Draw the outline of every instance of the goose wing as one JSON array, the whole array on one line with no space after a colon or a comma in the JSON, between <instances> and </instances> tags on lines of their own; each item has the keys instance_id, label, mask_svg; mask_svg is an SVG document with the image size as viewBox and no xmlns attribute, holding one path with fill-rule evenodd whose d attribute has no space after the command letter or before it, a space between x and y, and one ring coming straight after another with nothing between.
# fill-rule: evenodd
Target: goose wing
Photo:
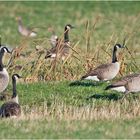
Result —
<instances>
[{"instance_id":1,"label":"goose wing","mask_svg":"<svg viewBox=\"0 0 140 140\"><path fill-rule=\"evenodd\" d=\"M93 70L89 70L86 74L87 75L82 76L81 80L82 79L83 79L89 76L95 76L105 72L105 71L109 70L109 69L111 65L110 63L108 64L103 64L99 66Z\"/></svg>"},{"instance_id":2,"label":"goose wing","mask_svg":"<svg viewBox=\"0 0 140 140\"><path fill-rule=\"evenodd\" d=\"M17 116L19 116L21 114L21 110L20 105L14 102L8 101L10 102L4 103L1 107L0 112L0 116L3 117Z\"/></svg>"},{"instance_id":3,"label":"goose wing","mask_svg":"<svg viewBox=\"0 0 140 140\"><path fill-rule=\"evenodd\" d=\"M56 47L56 46L58 42L58 36L56 35L52 35L50 39L50 43L52 47Z\"/></svg>"},{"instance_id":4,"label":"goose wing","mask_svg":"<svg viewBox=\"0 0 140 140\"><path fill-rule=\"evenodd\" d=\"M6 70L2 73L0 73L0 92L3 92L6 88L8 86L9 80L9 76L7 71Z\"/></svg>"},{"instance_id":5,"label":"goose wing","mask_svg":"<svg viewBox=\"0 0 140 140\"><path fill-rule=\"evenodd\" d=\"M112 85L107 86L105 90L107 90L111 88L124 86L130 81L134 79L136 77L140 76L140 74L132 74L128 75L124 77L118 81L111 84Z\"/></svg>"},{"instance_id":6,"label":"goose wing","mask_svg":"<svg viewBox=\"0 0 140 140\"><path fill-rule=\"evenodd\" d=\"M131 74L129 75L128 75L124 77L120 80L112 84L112 86L116 87L121 86L123 86L127 84L127 82L131 80L136 77L140 76L140 74Z\"/></svg>"},{"instance_id":7,"label":"goose wing","mask_svg":"<svg viewBox=\"0 0 140 140\"><path fill-rule=\"evenodd\" d=\"M45 57L46 58L53 57L51 56L55 57L57 52L59 53L59 54L63 52L64 48L63 50L65 44L60 42L58 39L57 45L54 47L52 47L49 51L48 49ZM53 56L53 55L54 55L55 56Z\"/></svg>"},{"instance_id":8,"label":"goose wing","mask_svg":"<svg viewBox=\"0 0 140 140\"><path fill-rule=\"evenodd\" d=\"M45 58L48 58L52 56L52 54L56 54L57 48L58 47L53 47L49 50L47 50Z\"/></svg>"}]
</instances>

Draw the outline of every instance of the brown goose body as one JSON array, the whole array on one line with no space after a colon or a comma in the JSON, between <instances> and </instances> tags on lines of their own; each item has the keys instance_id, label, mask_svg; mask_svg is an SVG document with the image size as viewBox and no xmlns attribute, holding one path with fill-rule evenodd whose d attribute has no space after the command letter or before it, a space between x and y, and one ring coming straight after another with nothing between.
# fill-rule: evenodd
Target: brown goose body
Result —
<instances>
[{"instance_id":1,"label":"brown goose body","mask_svg":"<svg viewBox=\"0 0 140 140\"><path fill-rule=\"evenodd\" d=\"M120 64L117 62L115 63L104 64L99 66L93 70L89 71L87 74L82 77L82 79L89 79L97 81L104 81L113 79L118 73L120 68Z\"/></svg>"},{"instance_id":2,"label":"brown goose body","mask_svg":"<svg viewBox=\"0 0 140 140\"><path fill-rule=\"evenodd\" d=\"M33 29L28 28L23 25L21 17L17 17L18 25L18 30L21 35L28 37L34 37L38 34L32 30Z\"/></svg>"},{"instance_id":3,"label":"brown goose body","mask_svg":"<svg viewBox=\"0 0 140 140\"><path fill-rule=\"evenodd\" d=\"M11 101L8 102L3 104L1 107L0 111L1 117L7 117L16 116L14 117L19 116L20 116L21 112L21 108L19 104L15 102Z\"/></svg>"},{"instance_id":4,"label":"brown goose body","mask_svg":"<svg viewBox=\"0 0 140 140\"><path fill-rule=\"evenodd\" d=\"M2 62L2 59L5 52L11 53L8 49L7 47L1 47L0 50L0 92L3 92L6 88L8 86L9 80L9 75L6 69L5 67L4 69L4 66Z\"/></svg>"},{"instance_id":5,"label":"brown goose body","mask_svg":"<svg viewBox=\"0 0 140 140\"><path fill-rule=\"evenodd\" d=\"M130 74L132 75L128 75L124 77L120 80L106 87L106 90L111 89L111 90L115 90L121 92L127 93L132 92L139 92L140 90L140 85L139 87L140 79L140 74Z\"/></svg>"},{"instance_id":6,"label":"brown goose body","mask_svg":"<svg viewBox=\"0 0 140 140\"><path fill-rule=\"evenodd\" d=\"M45 57L46 59L49 58L57 58L55 57L59 58L62 58L62 60L66 58L68 56L69 52L69 43L60 43L59 45L59 43L54 47L53 47L49 50L47 52Z\"/></svg>"},{"instance_id":7,"label":"brown goose body","mask_svg":"<svg viewBox=\"0 0 140 140\"><path fill-rule=\"evenodd\" d=\"M119 72L120 68L120 64L117 59L116 54L118 48L122 48L124 47L119 44L116 44L113 49L112 63L104 64L103 64L99 66L93 70L91 70L85 74L85 75L81 77L81 80L85 79L87 80L102 81L107 81L113 79Z\"/></svg>"},{"instance_id":8,"label":"brown goose body","mask_svg":"<svg viewBox=\"0 0 140 140\"><path fill-rule=\"evenodd\" d=\"M3 104L0 109L0 116L3 117L16 117L20 116L21 112L21 108L18 101L18 97L16 91L16 79L21 77L17 74L14 74L12 77L13 91L12 99L9 101Z\"/></svg>"},{"instance_id":9,"label":"brown goose body","mask_svg":"<svg viewBox=\"0 0 140 140\"><path fill-rule=\"evenodd\" d=\"M3 92L5 90L8 85L9 81L9 75L6 69L4 68L2 72L0 70L0 92Z\"/></svg>"}]
</instances>

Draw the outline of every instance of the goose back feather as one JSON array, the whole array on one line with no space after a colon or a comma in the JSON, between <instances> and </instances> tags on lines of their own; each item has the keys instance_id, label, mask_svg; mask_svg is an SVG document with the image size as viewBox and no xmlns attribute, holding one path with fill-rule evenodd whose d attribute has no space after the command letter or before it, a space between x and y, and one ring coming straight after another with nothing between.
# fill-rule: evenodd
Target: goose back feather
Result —
<instances>
[{"instance_id":1,"label":"goose back feather","mask_svg":"<svg viewBox=\"0 0 140 140\"><path fill-rule=\"evenodd\" d=\"M116 82L111 84L112 85L107 86L105 90L108 90L109 89L118 91L123 92L136 92L140 91L140 85L139 87L140 79L140 74L131 74L129 75L128 75L124 77L120 80Z\"/></svg>"}]
</instances>

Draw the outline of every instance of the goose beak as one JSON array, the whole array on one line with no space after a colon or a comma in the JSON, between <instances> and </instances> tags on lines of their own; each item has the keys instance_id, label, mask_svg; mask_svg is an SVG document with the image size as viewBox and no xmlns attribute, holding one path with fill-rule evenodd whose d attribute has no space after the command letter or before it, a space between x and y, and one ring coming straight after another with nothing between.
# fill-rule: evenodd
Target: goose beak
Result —
<instances>
[{"instance_id":1,"label":"goose beak","mask_svg":"<svg viewBox=\"0 0 140 140\"><path fill-rule=\"evenodd\" d=\"M19 79L24 77L20 76L19 75Z\"/></svg>"},{"instance_id":2,"label":"goose beak","mask_svg":"<svg viewBox=\"0 0 140 140\"><path fill-rule=\"evenodd\" d=\"M125 48L128 47L124 45L120 48Z\"/></svg>"},{"instance_id":3,"label":"goose beak","mask_svg":"<svg viewBox=\"0 0 140 140\"><path fill-rule=\"evenodd\" d=\"M72 29L77 27L75 27L75 26L71 26Z\"/></svg>"}]
</instances>

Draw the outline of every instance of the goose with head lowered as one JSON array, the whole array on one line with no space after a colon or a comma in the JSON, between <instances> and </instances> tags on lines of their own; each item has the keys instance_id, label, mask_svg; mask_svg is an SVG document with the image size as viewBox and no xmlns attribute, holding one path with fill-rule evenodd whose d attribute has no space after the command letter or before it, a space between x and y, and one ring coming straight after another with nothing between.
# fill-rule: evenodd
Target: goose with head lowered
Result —
<instances>
[{"instance_id":1,"label":"goose with head lowered","mask_svg":"<svg viewBox=\"0 0 140 140\"><path fill-rule=\"evenodd\" d=\"M123 45L117 44L116 43L114 47L113 48L113 52L112 61L111 63L103 64L99 66L93 70L90 70L89 73L88 71L86 75L82 76L81 80L87 79L87 80L102 81L108 81L113 79L119 72L120 68L120 64L117 59L117 50L120 48L124 48L124 42Z\"/></svg>"},{"instance_id":2,"label":"goose with head lowered","mask_svg":"<svg viewBox=\"0 0 140 140\"><path fill-rule=\"evenodd\" d=\"M53 28L51 26L50 28L49 26L48 31L52 33L52 34L49 40L52 47L56 47L58 40L59 40L58 37L55 32Z\"/></svg>"},{"instance_id":3,"label":"goose with head lowered","mask_svg":"<svg viewBox=\"0 0 140 140\"><path fill-rule=\"evenodd\" d=\"M18 30L21 35L28 37L36 37L37 35L37 33L30 28L25 27L22 22L22 18L21 17L17 17L16 19L18 23Z\"/></svg>"},{"instance_id":4,"label":"goose with head lowered","mask_svg":"<svg viewBox=\"0 0 140 140\"><path fill-rule=\"evenodd\" d=\"M4 55L4 53L11 53L7 47L1 47L0 50L0 93L4 91L8 85L9 81L9 75L6 69L3 64L2 60Z\"/></svg>"},{"instance_id":5,"label":"goose with head lowered","mask_svg":"<svg viewBox=\"0 0 140 140\"><path fill-rule=\"evenodd\" d=\"M3 104L0 109L0 116L3 117L15 117L20 116L21 112L21 108L18 101L18 97L16 89L16 85L17 79L21 78L22 77L17 74L13 74L12 77L13 92L13 94L11 100Z\"/></svg>"},{"instance_id":6,"label":"goose with head lowered","mask_svg":"<svg viewBox=\"0 0 140 140\"><path fill-rule=\"evenodd\" d=\"M63 60L68 56L69 52L70 44L69 37L69 33L70 29L74 28L75 27L70 24L67 24L64 29L64 40L62 43L60 39L59 41L57 37L56 40L56 46L51 48L51 49L47 51L45 58L45 59L50 58L56 58L57 56L63 59L61 60Z\"/></svg>"},{"instance_id":7,"label":"goose with head lowered","mask_svg":"<svg viewBox=\"0 0 140 140\"><path fill-rule=\"evenodd\" d=\"M124 77L120 80L111 84L112 85L107 86L105 90L113 90L124 93L124 95L126 95L130 93L133 93L140 92L140 84L139 86L140 82L140 73L136 73L138 74L131 74Z\"/></svg>"}]
</instances>

